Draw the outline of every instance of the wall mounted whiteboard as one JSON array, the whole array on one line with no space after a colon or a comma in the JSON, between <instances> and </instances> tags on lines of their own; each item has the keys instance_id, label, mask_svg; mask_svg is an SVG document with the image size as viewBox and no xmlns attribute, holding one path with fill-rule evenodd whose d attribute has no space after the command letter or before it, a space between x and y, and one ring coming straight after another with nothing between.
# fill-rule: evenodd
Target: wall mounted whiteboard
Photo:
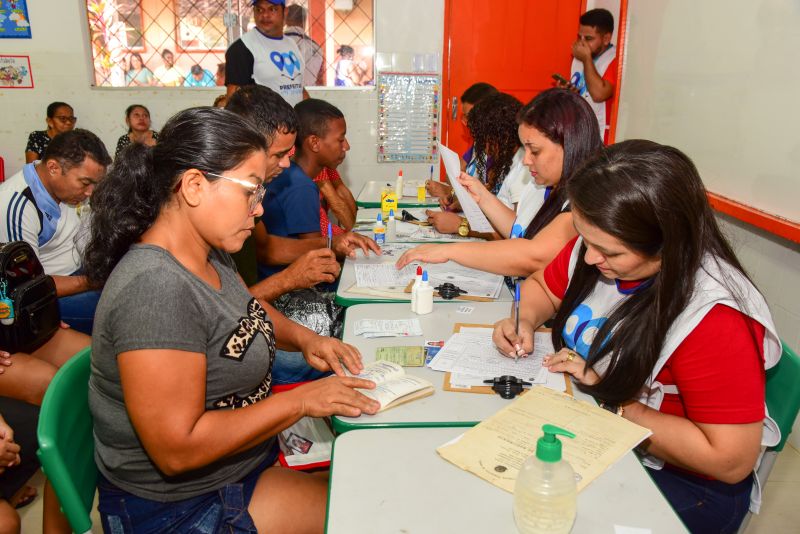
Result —
<instances>
[{"instance_id":1,"label":"wall mounted whiteboard","mask_svg":"<svg viewBox=\"0 0 800 534\"><path fill-rule=\"evenodd\" d=\"M708 190L770 214L789 220L789 225L800 223L800 71L797 67L797 57L800 52L800 2L792 0L635 0L628 2L628 30L617 125L617 139L646 138L677 147L687 153L698 167Z\"/></svg>"}]
</instances>

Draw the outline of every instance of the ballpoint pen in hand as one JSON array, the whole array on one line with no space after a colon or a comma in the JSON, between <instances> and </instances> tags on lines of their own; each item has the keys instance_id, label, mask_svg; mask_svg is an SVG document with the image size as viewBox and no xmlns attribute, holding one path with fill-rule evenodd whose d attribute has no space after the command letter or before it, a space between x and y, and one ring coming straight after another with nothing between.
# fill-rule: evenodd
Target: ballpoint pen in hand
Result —
<instances>
[{"instance_id":1,"label":"ballpoint pen in hand","mask_svg":"<svg viewBox=\"0 0 800 534\"><path fill-rule=\"evenodd\" d=\"M327 247L328 249L332 249L332 225L329 221L327 229Z\"/></svg>"},{"instance_id":2,"label":"ballpoint pen in hand","mask_svg":"<svg viewBox=\"0 0 800 534\"><path fill-rule=\"evenodd\" d=\"M515 329L515 334L519 340L519 316L520 294L520 283L516 282L515 286L514 305ZM518 360L519 350L518 345L515 345L515 352L514 354L515 364Z\"/></svg>"}]
</instances>

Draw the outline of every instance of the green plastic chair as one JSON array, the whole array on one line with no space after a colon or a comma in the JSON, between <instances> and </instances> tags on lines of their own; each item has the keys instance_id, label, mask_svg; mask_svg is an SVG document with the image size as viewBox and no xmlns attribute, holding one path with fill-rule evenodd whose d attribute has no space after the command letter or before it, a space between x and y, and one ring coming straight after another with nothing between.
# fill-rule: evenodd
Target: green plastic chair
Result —
<instances>
[{"instance_id":1,"label":"green plastic chair","mask_svg":"<svg viewBox=\"0 0 800 534\"><path fill-rule=\"evenodd\" d=\"M91 415L88 404L88 383L90 372L91 347L87 347L74 356L56 373L45 394L41 407L37 432L39 444L38 456L45 474L51 483L60 502L61 508L75 533L90 533L92 524L90 513L96 489L97 470L94 460L94 445Z\"/></svg>"},{"instance_id":2,"label":"green plastic chair","mask_svg":"<svg viewBox=\"0 0 800 534\"><path fill-rule=\"evenodd\" d=\"M777 424L781 433L781 439L779 443L766 450L756 471L763 488L774 465L778 455L782 451L791 432L795 420L800 410L800 357L784 343L781 358L777 365L766 372L766 402L770 416ZM748 513L739 530L740 534L745 532L752 514Z\"/></svg>"}]
</instances>

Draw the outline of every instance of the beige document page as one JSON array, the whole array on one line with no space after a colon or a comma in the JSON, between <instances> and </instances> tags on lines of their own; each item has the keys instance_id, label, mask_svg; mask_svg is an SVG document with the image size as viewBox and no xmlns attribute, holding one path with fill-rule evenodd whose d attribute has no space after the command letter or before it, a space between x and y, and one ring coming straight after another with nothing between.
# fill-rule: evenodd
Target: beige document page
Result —
<instances>
[{"instance_id":1,"label":"beige document page","mask_svg":"<svg viewBox=\"0 0 800 534\"><path fill-rule=\"evenodd\" d=\"M559 437L563 445L563 458L570 463L576 474L578 491L580 491L617 461L651 434L649 430L588 402L579 400L544 387L534 386L531 390L488 419L470 429L458 439L439 447L437 451L443 458L509 492L513 491L515 480L524 460L535 453L536 442L542 435L541 427L547 422L577 434L575 439Z\"/></svg>"}]
</instances>

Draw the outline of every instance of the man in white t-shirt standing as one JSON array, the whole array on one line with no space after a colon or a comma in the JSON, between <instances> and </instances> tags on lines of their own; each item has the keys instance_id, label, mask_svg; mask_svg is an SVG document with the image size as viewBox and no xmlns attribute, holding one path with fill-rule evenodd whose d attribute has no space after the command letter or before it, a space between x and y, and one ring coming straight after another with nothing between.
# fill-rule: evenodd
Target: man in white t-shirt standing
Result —
<instances>
[{"instance_id":1,"label":"man in white t-shirt standing","mask_svg":"<svg viewBox=\"0 0 800 534\"><path fill-rule=\"evenodd\" d=\"M226 52L226 74L227 96L233 94L240 86L254 84L264 85L274 90L293 106L308 96L303 85L304 59L293 39L284 37L283 31L286 7L285 0L253 0L253 14L256 27L245 34L231 45Z\"/></svg>"}]
</instances>

